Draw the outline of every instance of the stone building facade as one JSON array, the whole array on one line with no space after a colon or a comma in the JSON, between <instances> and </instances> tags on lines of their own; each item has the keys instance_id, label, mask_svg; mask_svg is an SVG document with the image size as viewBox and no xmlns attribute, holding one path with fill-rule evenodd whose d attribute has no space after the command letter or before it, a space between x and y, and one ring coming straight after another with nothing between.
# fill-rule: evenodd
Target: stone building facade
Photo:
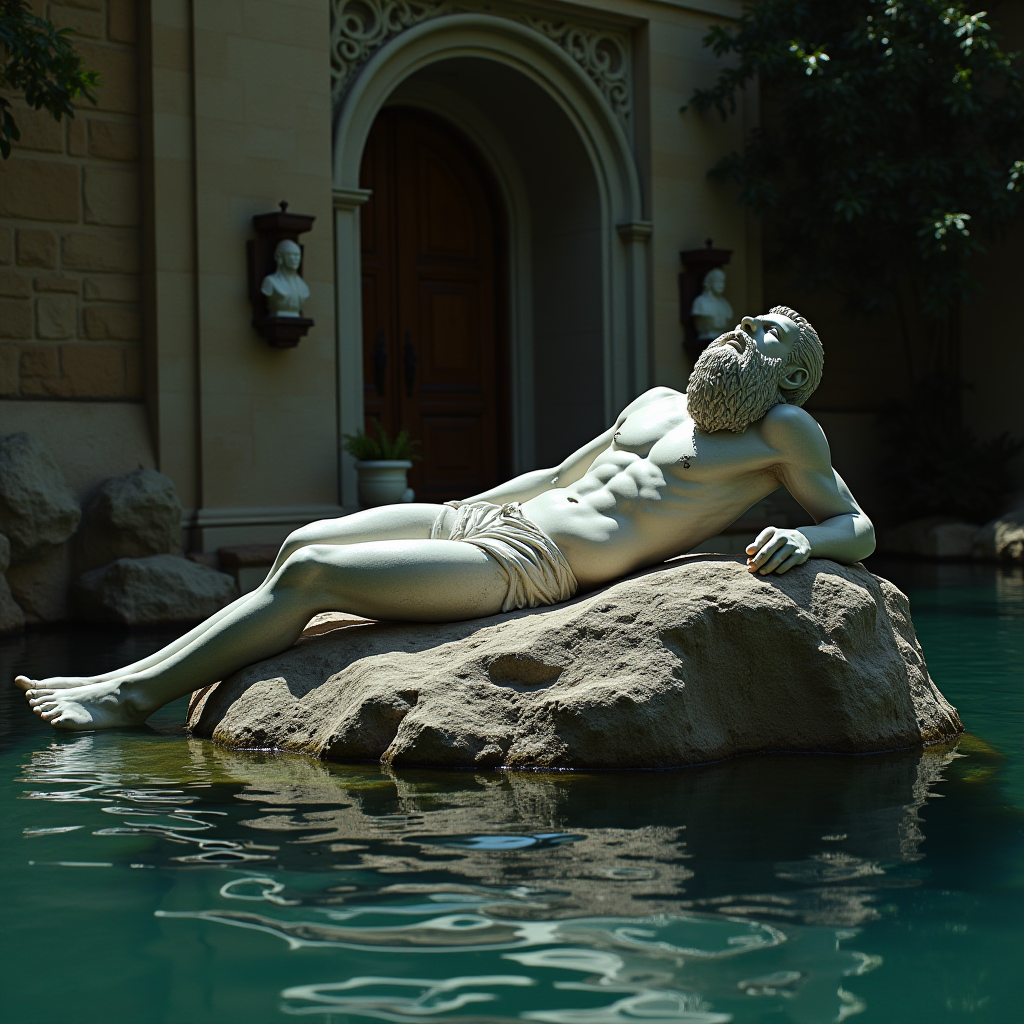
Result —
<instances>
[{"instance_id":1,"label":"stone building facade","mask_svg":"<svg viewBox=\"0 0 1024 1024\"><path fill-rule=\"evenodd\" d=\"M730 250L727 295L737 313L789 298L763 294L758 226L706 172L758 119L754 91L729 122L680 114L695 87L712 82L719 64L700 43L712 22L737 18L740 0L109 0L34 0L35 11L75 30L87 63L104 77L95 108L85 102L65 125L20 108L22 140L0 168L0 434L25 429L46 441L80 496L104 478L146 465L170 475L182 499L190 546L209 550L229 543L276 542L298 524L356 508L354 469L341 440L376 415L391 429L408 427L424 444L417 485L424 497L557 461L652 383L686 386L678 291L679 251L713 244ZM246 248L256 215L273 212L281 201L316 221L301 239L312 329L294 349L273 348L253 329ZM830 376L826 426L840 451L867 416L857 390Z\"/></svg>"},{"instance_id":2,"label":"stone building facade","mask_svg":"<svg viewBox=\"0 0 1024 1024\"><path fill-rule=\"evenodd\" d=\"M22 136L0 182L0 393L4 398L134 400L142 399L139 156L136 5L130 0L98 0L71 5L41 4L36 8L80 34L80 46L88 66L101 72L104 81L96 108L87 105L75 119L59 125L47 113L20 107L16 113Z\"/></svg>"}]
</instances>

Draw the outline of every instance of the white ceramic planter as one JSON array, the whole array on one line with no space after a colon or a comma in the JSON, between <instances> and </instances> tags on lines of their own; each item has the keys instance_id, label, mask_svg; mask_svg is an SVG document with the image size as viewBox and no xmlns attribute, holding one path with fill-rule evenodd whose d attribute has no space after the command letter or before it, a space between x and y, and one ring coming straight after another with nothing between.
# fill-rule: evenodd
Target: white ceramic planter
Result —
<instances>
[{"instance_id":1,"label":"white ceramic planter","mask_svg":"<svg viewBox=\"0 0 1024 1024\"><path fill-rule=\"evenodd\" d=\"M413 490L408 486L407 473L412 466L412 461L396 460L384 460L362 461L356 460L355 465L358 475L358 495L361 506L367 508L413 501L415 496Z\"/></svg>"}]
</instances>

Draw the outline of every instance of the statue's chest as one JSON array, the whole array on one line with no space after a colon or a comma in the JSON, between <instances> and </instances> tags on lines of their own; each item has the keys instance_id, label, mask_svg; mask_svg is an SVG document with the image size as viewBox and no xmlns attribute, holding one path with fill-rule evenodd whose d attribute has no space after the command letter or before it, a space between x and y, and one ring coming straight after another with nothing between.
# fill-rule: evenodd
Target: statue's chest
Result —
<instances>
[{"instance_id":1,"label":"statue's chest","mask_svg":"<svg viewBox=\"0 0 1024 1024\"><path fill-rule=\"evenodd\" d=\"M696 450L694 425L683 406L674 402L660 402L631 414L623 423L614 436L613 447L617 450L628 451L662 467L676 466L690 470L695 468Z\"/></svg>"},{"instance_id":2,"label":"statue's chest","mask_svg":"<svg viewBox=\"0 0 1024 1024\"><path fill-rule=\"evenodd\" d=\"M674 408L660 408L661 402L630 415L615 434L613 444L614 449L632 452L682 480L698 481L712 479L724 473L733 473L742 466L762 462L769 453L767 447L754 430L749 429L742 435L721 432L714 434L699 433L685 409L673 404Z\"/></svg>"},{"instance_id":3,"label":"statue's chest","mask_svg":"<svg viewBox=\"0 0 1024 1024\"><path fill-rule=\"evenodd\" d=\"M660 401L630 414L621 425L614 435L613 446L616 450L627 451L645 458L651 455L653 449L661 443L671 433L687 425L692 426L692 422L686 412L685 406L673 401Z\"/></svg>"}]
</instances>

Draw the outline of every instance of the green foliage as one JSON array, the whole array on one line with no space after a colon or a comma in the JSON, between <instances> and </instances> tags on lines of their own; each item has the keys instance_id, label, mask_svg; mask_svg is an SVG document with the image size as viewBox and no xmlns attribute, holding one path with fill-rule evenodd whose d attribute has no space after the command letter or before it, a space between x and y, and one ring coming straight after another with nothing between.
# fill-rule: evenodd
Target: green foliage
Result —
<instances>
[{"instance_id":1,"label":"green foliage","mask_svg":"<svg viewBox=\"0 0 1024 1024\"><path fill-rule=\"evenodd\" d=\"M691 106L699 111L716 110L724 118L736 109L736 93L758 78L764 88L767 130L751 134L742 153L731 153L712 170L713 177L738 183L741 201L769 220L765 246L769 258L791 262L806 287L834 287L845 293L851 307L867 314L892 304L902 288L914 296L918 311L936 318L953 314L971 287L968 258L1024 211L1024 92L1021 55L1002 52L985 17L954 0L761 0L751 4L736 26L715 25L704 41L719 56L735 58L713 87L695 91Z\"/></svg>"},{"instance_id":2,"label":"green foliage","mask_svg":"<svg viewBox=\"0 0 1024 1024\"><path fill-rule=\"evenodd\" d=\"M98 73L84 69L81 57L71 42L72 29L56 29L54 23L31 14L25 0L0 0L0 87L21 93L30 107L47 110L56 120L74 116L73 101L80 97L97 102L93 89L101 84ZM12 107L8 99L0 95L0 157L6 159L10 154L12 141L20 140L20 132L11 111Z\"/></svg>"},{"instance_id":3,"label":"green foliage","mask_svg":"<svg viewBox=\"0 0 1024 1024\"><path fill-rule=\"evenodd\" d=\"M421 456L415 453L415 449L421 442L417 440L411 440L407 431L402 429L392 441L377 418L373 418L372 423L376 436L361 430L355 433L344 435L343 446L354 458L360 461L390 460L413 461L421 460Z\"/></svg>"},{"instance_id":4,"label":"green foliage","mask_svg":"<svg viewBox=\"0 0 1024 1024\"><path fill-rule=\"evenodd\" d=\"M980 441L972 432L950 417L948 410L955 405L958 398L941 379L931 379L918 389L919 398L909 404L893 410L885 418L885 423L897 441L881 468L879 477L890 493L891 512L898 522L934 515L952 515L980 525L1004 512L1015 487L1009 465L1024 449L1024 442L1011 439L1007 433L988 441Z\"/></svg>"}]
</instances>

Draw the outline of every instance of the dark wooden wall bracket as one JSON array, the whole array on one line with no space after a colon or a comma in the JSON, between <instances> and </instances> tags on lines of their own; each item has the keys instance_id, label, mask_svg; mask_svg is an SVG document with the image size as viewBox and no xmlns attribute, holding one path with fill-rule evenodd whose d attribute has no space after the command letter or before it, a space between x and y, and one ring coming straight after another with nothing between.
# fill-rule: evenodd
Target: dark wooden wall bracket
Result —
<instances>
[{"instance_id":1,"label":"dark wooden wall bracket","mask_svg":"<svg viewBox=\"0 0 1024 1024\"><path fill-rule=\"evenodd\" d=\"M683 349L691 363L695 363L707 345L707 341L698 341L698 331L691 315L691 311L694 300L701 293L706 275L713 269L724 267L731 258L732 250L716 249L712 247L712 239L708 238L704 249L680 251L681 269L679 276L680 317L684 330Z\"/></svg>"},{"instance_id":2,"label":"dark wooden wall bracket","mask_svg":"<svg viewBox=\"0 0 1024 1024\"><path fill-rule=\"evenodd\" d=\"M247 242L249 298L254 312L252 323L257 332L274 348L294 348L314 324L314 320L304 317L285 317L270 314L261 287L264 278L276 270L274 253L279 242L286 239L298 243L298 236L311 230L316 217L287 212L288 203L281 201L279 212L257 215L252 219L256 237ZM305 260L298 270L301 275Z\"/></svg>"}]
</instances>

